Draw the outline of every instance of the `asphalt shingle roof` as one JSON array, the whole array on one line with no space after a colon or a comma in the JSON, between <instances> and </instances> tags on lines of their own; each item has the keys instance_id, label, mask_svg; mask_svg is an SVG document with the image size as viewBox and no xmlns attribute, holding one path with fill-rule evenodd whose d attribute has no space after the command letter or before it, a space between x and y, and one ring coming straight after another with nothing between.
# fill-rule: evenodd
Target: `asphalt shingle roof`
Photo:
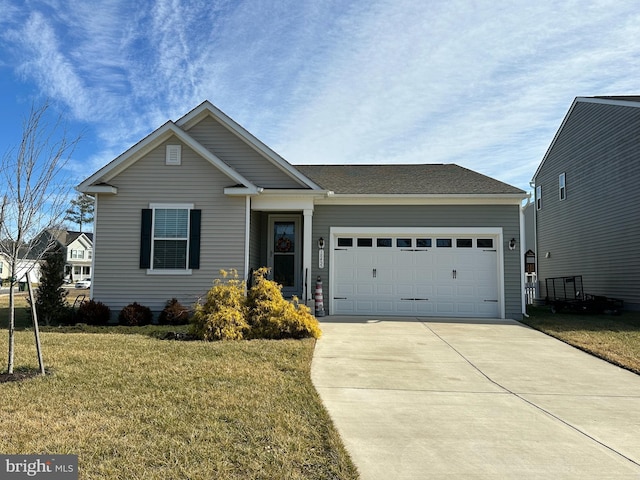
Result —
<instances>
[{"instance_id":1,"label":"asphalt shingle roof","mask_svg":"<svg viewBox=\"0 0 640 480\"><path fill-rule=\"evenodd\" d=\"M337 194L454 194L481 194L525 194L522 190L492 178L454 164L439 164L359 165L295 165L293 166L320 186Z\"/></svg>"}]
</instances>

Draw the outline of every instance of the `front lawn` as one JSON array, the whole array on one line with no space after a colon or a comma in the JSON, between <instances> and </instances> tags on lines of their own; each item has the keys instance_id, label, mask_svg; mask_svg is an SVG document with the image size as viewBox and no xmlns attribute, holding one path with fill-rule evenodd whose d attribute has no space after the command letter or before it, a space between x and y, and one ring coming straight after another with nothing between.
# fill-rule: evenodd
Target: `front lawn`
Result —
<instances>
[{"instance_id":1,"label":"front lawn","mask_svg":"<svg viewBox=\"0 0 640 480\"><path fill-rule=\"evenodd\" d=\"M523 323L606 360L640 374L640 312L623 312L620 316L604 315L594 315L563 313L552 314L548 307L530 307L528 310L529 318L524 318Z\"/></svg>"},{"instance_id":2,"label":"front lawn","mask_svg":"<svg viewBox=\"0 0 640 480\"><path fill-rule=\"evenodd\" d=\"M0 452L7 454L49 453L78 455L82 479L354 479L358 476L311 382L309 372L314 346L314 340L250 341L205 343L160 340L143 335L43 332L42 340L45 363L50 375L0 384L1 419ZM37 363L32 331L24 330L16 334L16 371L23 372L36 369ZM7 330L0 330L0 353L7 350Z\"/></svg>"}]
</instances>

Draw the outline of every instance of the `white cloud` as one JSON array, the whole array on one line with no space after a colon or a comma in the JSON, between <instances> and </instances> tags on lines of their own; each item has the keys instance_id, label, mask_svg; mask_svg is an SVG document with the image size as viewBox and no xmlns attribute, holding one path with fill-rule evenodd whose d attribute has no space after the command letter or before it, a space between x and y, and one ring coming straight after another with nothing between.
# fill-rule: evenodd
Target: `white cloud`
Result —
<instances>
[{"instance_id":1,"label":"white cloud","mask_svg":"<svg viewBox=\"0 0 640 480\"><path fill-rule=\"evenodd\" d=\"M640 37L640 15L632 3L606 1L576 2L494 2L389 0L300 2L296 0L153 0L130 2L123 0L82 1L30 0L26 14L9 0L0 0L0 5L7 13L0 23L10 33L3 35L17 55L17 69L43 92L68 106L76 119L91 125L100 141L89 162L99 167L169 119L176 119L207 98L294 163L454 162L525 188L574 96L636 93L640 71L640 50L633 39Z\"/></svg>"}]
</instances>

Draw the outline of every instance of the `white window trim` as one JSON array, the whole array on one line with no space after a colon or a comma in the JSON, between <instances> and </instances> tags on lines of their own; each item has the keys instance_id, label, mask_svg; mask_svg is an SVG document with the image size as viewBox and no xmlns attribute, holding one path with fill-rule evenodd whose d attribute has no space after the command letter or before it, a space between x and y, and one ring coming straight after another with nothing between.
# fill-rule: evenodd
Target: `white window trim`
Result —
<instances>
[{"instance_id":1,"label":"white window trim","mask_svg":"<svg viewBox=\"0 0 640 480\"><path fill-rule=\"evenodd\" d=\"M564 172L559 175L559 198L561 201L566 199L566 173Z\"/></svg>"},{"instance_id":2,"label":"white window trim","mask_svg":"<svg viewBox=\"0 0 640 480\"><path fill-rule=\"evenodd\" d=\"M536 186L536 192L535 196L536 206L536 210L541 210L542 208L542 197L541 186Z\"/></svg>"},{"instance_id":3,"label":"white window trim","mask_svg":"<svg viewBox=\"0 0 640 480\"><path fill-rule=\"evenodd\" d=\"M193 210L196 206L192 203L189 204L185 203L150 203L148 207L152 210L151 241L151 268L146 270L146 275L192 275L192 269L187 268L183 269L153 269L153 253L155 246L155 238L153 234L155 230L155 209L180 209ZM187 221L187 250L186 254L187 258L187 266L188 264L189 252L190 244L189 246L190 218L189 214Z\"/></svg>"}]
</instances>

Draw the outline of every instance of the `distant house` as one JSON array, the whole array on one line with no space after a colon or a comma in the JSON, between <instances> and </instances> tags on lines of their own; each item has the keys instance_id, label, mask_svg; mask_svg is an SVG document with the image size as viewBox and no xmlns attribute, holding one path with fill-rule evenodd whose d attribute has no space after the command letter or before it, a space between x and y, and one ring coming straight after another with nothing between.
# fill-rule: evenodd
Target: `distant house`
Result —
<instances>
[{"instance_id":1,"label":"distant house","mask_svg":"<svg viewBox=\"0 0 640 480\"><path fill-rule=\"evenodd\" d=\"M582 274L585 293L623 299L627 309L640 309L640 224L638 212L640 201L640 96L614 97L577 97L572 104L534 176L537 248L537 268L541 297L545 297L545 278Z\"/></svg>"},{"instance_id":2,"label":"distant house","mask_svg":"<svg viewBox=\"0 0 640 480\"><path fill-rule=\"evenodd\" d=\"M25 244L19 251L19 258L15 272L16 282L23 282L27 273L31 272L31 279L39 278L40 272L40 263L31 256ZM10 257L4 251L10 251L10 244L7 240L3 240L3 249L0 249L0 283L7 287L11 273L11 268Z\"/></svg>"},{"instance_id":3,"label":"distant house","mask_svg":"<svg viewBox=\"0 0 640 480\"><path fill-rule=\"evenodd\" d=\"M96 197L95 247L92 298L107 304L115 312L134 300L158 312L172 296L187 305L206 293L221 269L235 269L246 279L252 269L267 265L286 296L295 295L313 306L317 280L322 280L324 307L329 314L423 316L481 318L521 318L523 310L521 215L520 205L526 194L522 190L456 165L292 165L210 103L205 102L175 122L169 121L77 186L79 191Z\"/></svg>"},{"instance_id":4,"label":"distant house","mask_svg":"<svg viewBox=\"0 0 640 480\"><path fill-rule=\"evenodd\" d=\"M34 243L39 246L35 248L34 254L41 255L42 250L56 246L62 250L65 254L66 259L65 272L65 278L72 282L86 279L91 277L93 250L93 233L84 232L70 231L63 229L47 229L42 232L34 239Z\"/></svg>"}]
</instances>

